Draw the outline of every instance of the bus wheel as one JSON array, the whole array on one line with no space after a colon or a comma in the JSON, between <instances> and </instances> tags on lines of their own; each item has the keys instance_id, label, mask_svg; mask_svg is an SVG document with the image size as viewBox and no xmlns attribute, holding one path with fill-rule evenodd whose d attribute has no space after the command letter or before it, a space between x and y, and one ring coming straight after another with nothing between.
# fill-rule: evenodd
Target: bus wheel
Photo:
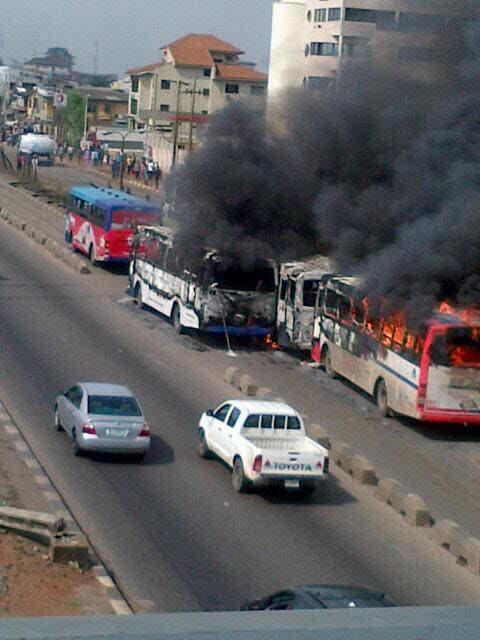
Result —
<instances>
[{"instance_id":1,"label":"bus wheel","mask_svg":"<svg viewBox=\"0 0 480 640\"><path fill-rule=\"evenodd\" d=\"M96 266L97 262L97 261L95 258L95 254L93 244L91 244L89 248L89 254L88 252L89 259L92 265L92 266Z\"/></svg>"},{"instance_id":2,"label":"bus wheel","mask_svg":"<svg viewBox=\"0 0 480 640\"><path fill-rule=\"evenodd\" d=\"M185 331L185 329L181 323L181 314L179 305L175 304L172 311L171 320L175 330L177 334L182 335Z\"/></svg>"},{"instance_id":3,"label":"bus wheel","mask_svg":"<svg viewBox=\"0 0 480 640\"><path fill-rule=\"evenodd\" d=\"M379 409L382 416L387 417L391 416L391 412L388 405L388 397L387 388L384 380L380 379L377 383L376 387L375 396L376 404Z\"/></svg>"},{"instance_id":4,"label":"bus wheel","mask_svg":"<svg viewBox=\"0 0 480 640\"><path fill-rule=\"evenodd\" d=\"M137 283L135 287L134 294L135 303L139 309L144 309L145 307L143 300L142 291L140 283Z\"/></svg>"},{"instance_id":5,"label":"bus wheel","mask_svg":"<svg viewBox=\"0 0 480 640\"><path fill-rule=\"evenodd\" d=\"M321 361L324 367L325 372L327 376L333 379L336 378L336 374L332 366L331 359L331 354L329 349L326 345L322 351L322 356Z\"/></svg>"},{"instance_id":6,"label":"bus wheel","mask_svg":"<svg viewBox=\"0 0 480 640\"><path fill-rule=\"evenodd\" d=\"M68 244L71 244L72 242L72 232L70 231L66 231L65 235L65 239Z\"/></svg>"}]
</instances>

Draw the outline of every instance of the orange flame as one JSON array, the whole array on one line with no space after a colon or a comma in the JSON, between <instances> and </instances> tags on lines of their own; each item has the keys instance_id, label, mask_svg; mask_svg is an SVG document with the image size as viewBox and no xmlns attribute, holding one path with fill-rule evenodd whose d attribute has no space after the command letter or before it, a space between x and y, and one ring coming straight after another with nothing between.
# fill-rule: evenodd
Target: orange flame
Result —
<instances>
[{"instance_id":1,"label":"orange flame","mask_svg":"<svg viewBox=\"0 0 480 640\"><path fill-rule=\"evenodd\" d=\"M280 345L274 341L271 334L269 334L265 337L264 341L264 344L269 348L273 350L277 350L282 349Z\"/></svg>"}]
</instances>

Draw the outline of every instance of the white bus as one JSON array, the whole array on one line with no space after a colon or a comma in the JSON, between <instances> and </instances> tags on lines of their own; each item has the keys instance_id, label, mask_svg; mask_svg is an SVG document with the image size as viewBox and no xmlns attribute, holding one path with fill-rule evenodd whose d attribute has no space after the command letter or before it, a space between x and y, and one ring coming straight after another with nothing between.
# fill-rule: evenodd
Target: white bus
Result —
<instances>
[{"instance_id":1,"label":"white bus","mask_svg":"<svg viewBox=\"0 0 480 640\"><path fill-rule=\"evenodd\" d=\"M250 269L241 268L215 251L205 251L201 264L194 269L182 262L181 256L174 248L174 233L170 228L154 226L139 226L135 235L129 273L131 290L139 306L149 307L170 318L177 332L182 333L186 329L198 330L211 333L264 338L275 331L276 294L278 281L278 270L273 262L261 259Z\"/></svg>"},{"instance_id":2,"label":"white bus","mask_svg":"<svg viewBox=\"0 0 480 640\"><path fill-rule=\"evenodd\" d=\"M277 306L277 341L283 347L306 351L310 351L312 346L314 315L317 294L322 279L328 274L333 275L335 268L332 260L323 256L316 256L301 262L284 263L280 266L278 299Z\"/></svg>"},{"instance_id":3,"label":"white bus","mask_svg":"<svg viewBox=\"0 0 480 640\"><path fill-rule=\"evenodd\" d=\"M355 302L361 281L353 277L332 277L325 282L318 294L315 314L312 358L322 364L328 375L344 377L374 397L383 416L395 413L428 422L480 424L480 317L478 313L454 310L444 305L418 332L412 331L405 325L400 316L375 319L369 316L366 304Z\"/></svg>"}]
</instances>

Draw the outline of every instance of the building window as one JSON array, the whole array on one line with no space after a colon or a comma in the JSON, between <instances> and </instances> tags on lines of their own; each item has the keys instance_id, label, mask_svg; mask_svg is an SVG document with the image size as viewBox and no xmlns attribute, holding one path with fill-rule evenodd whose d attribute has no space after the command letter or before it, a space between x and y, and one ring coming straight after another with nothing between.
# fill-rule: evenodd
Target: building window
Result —
<instances>
[{"instance_id":1,"label":"building window","mask_svg":"<svg viewBox=\"0 0 480 640\"><path fill-rule=\"evenodd\" d=\"M315 12L314 17L314 21L317 22L325 22L327 19L327 9L316 9Z\"/></svg>"},{"instance_id":2,"label":"building window","mask_svg":"<svg viewBox=\"0 0 480 640\"><path fill-rule=\"evenodd\" d=\"M305 49L304 54L305 52L305 57L308 57L310 53L310 46L308 43L305 47Z\"/></svg>"},{"instance_id":3,"label":"building window","mask_svg":"<svg viewBox=\"0 0 480 640\"><path fill-rule=\"evenodd\" d=\"M206 110L202 110L202 114L204 115L208 115L208 111Z\"/></svg>"},{"instance_id":4,"label":"building window","mask_svg":"<svg viewBox=\"0 0 480 640\"><path fill-rule=\"evenodd\" d=\"M204 68L204 77L211 77L211 68Z\"/></svg>"},{"instance_id":5,"label":"building window","mask_svg":"<svg viewBox=\"0 0 480 640\"><path fill-rule=\"evenodd\" d=\"M375 24L379 30L394 30L396 26L396 15L394 11L387 11L364 9L350 8L346 8L345 13L345 21L361 22Z\"/></svg>"},{"instance_id":6,"label":"building window","mask_svg":"<svg viewBox=\"0 0 480 640\"><path fill-rule=\"evenodd\" d=\"M437 32L442 30L446 25L446 16L421 14L402 12L399 18L399 27L402 32Z\"/></svg>"},{"instance_id":7,"label":"building window","mask_svg":"<svg viewBox=\"0 0 480 640\"><path fill-rule=\"evenodd\" d=\"M107 103L104 106L104 113L106 114L110 114L111 112L111 105Z\"/></svg>"},{"instance_id":8,"label":"building window","mask_svg":"<svg viewBox=\"0 0 480 640\"><path fill-rule=\"evenodd\" d=\"M324 56L330 56L334 57L339 55L339 43L330 43L312 42L310 46L310 51L311 55Z\"/></svg>"},{"instance_id":9,"label":"building window","mask_svg":"<svg viewBox=\"0 0 480 640\"><path fill-rule=\"evenodd\" d=\"M171 86L171 84L170 80L162 79L161 82L161 89L164 90L170 90Z\"/></svg>"},{"instance_id":10,"label":"building window","mask_svg":"<svg viewBox=\"0 0 480 640\"><path fill-rule=\"evenodd\" d=\"M139 85L139 80L138 76L131 76L131 91L135 93L139 92L138 91Z\"/></svg>"},{"instance_id":11,"label":"building window","mask_svg":"<svg viewBox=\"0 0 480 640\"><path fill-rule=\"evenodd\" d=\"M160 107L160 111L163 112L169 112L170 110L170 106L167 104L161 104Z\"/></svg>"},{"instance_id":12,"label":"building window","mask_svg":"<svg viewBox=\"0 0 480 640\"><path fill-rule=\"evenodd\" d=\"M310 90L321 91L325 93L331 90L334 86L334 79L331 77L319 77L312 76L304 78L304 86Z\"/></svg>"},{"instance_id":13,"label":"building window","mask_svg":"<svg viewBox=\"0 0 480 640\"><path fill-rule=\"evenodd\" d=\"M239 86L238 84L226 83L225 88L225 93L230 94L238 94L240 93Z\"/></svg>"},{"instance_id":14,"label":"building window","mask_svg":"<svg viewBox=\"0 0 480 640\"><path fill-rule=\"evenodd\" d=\"M138 111L138 100L134 98L131 98L130 103L130 114L133 115L137 115Z\"/></svg>"},{"instance_id":15,"label":"building window","mask_svg":"<svg viewBox=\"0 0 480 640\"><path fill-rule=\"evenodd\" d=\"M97 107L96 103L87 98L88 99L87 108L87 112L90 113L96 113L97 109Z\"/></svg>"},{"instance_id":16,"label":"building window","mask_svg":"<svg viewBox=\"0 0 480 640\"><path fill-rule=\"evenodd\" d=\"M312 18L312 12L310 9L307 13L307 18L308 22L311 22Z\"/></svg>"},{"instance_id":17,"label":"building window","mask_svg":"<svg viewBox=\"0 0 480 640\"><path fill-rule=\"evenodd\" d=\"M328 10L328 21L337 21L341 20L341 8L332 8Z\"/></svg>"},{"instance_id":18,"label":"building window","mask_svg":"<svg viewBox=\"0 0 480 640\"><path fill-rule=\"evenodd\" d=\"M260 85L251 85L251 95L254 96L264 96L265 94L265 87Z\"/></svg>"},{"instance_id":19,"label":"building window","mask_svg":"<svg viewBox=\"0 0 480 640\"><path fill-rule=\"evenodd\" d=\"M210 89L208 88L204 88L202 91L202 95L206 97L210 96Z\"/></svg>"}]
</instances>

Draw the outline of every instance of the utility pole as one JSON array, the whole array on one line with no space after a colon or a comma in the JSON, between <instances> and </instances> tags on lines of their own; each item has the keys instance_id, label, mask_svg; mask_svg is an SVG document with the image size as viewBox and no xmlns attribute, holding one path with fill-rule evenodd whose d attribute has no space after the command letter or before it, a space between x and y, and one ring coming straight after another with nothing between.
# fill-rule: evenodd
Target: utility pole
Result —
<instances>
[{"instance_id":1,"label":"utility pole","mask_svg":"<svg viewBox=\"0 0 480 640\"><path fill-rule=\"evenodd\" d=\"M184 93L192 94L192 103L190 123L189 138L189 146L190 152L193 148L193 128L195 112L196 100L196 95L201 95L202 91L197 91L197 74L195 74L194 82L194 86L192 91L187 91Z\"/></svg>"},{"instance_id":2,"label":"utility pole","mask_svg":"<svg viewBox=\"0 0 480 640\"><path fill-rule=\"evenodd\" d=\"M85 143L87 140L87 134L88 126L87 122L88 116L88 101L90 96L88 93L85 98L85 105L84 124L84 135Z\"/></svg>"},{"instance_id":3,"label":"utility pole","mask_svg":"<svg viewBox=\"0 0 480 640\"><path fill-rule=\"evenodd\" d=\"M190 84L179 80L173 82L177 82L178 86L177 94L176 115L174 131L173 156L172 154L172 172L176 164L177 152L178 139L179 129L179 116L180 108L181 90L182 86L188 86Z\"/></svg>"}]
</instances>

